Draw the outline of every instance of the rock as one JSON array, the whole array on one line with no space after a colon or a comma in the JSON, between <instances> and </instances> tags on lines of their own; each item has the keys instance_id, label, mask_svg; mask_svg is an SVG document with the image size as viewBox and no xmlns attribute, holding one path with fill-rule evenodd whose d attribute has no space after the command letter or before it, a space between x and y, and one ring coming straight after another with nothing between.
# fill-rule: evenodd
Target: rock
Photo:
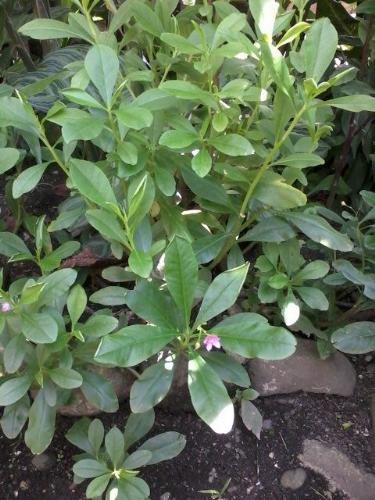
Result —
<instances>
[{"instance_id":1,"label":"rock","mask_svg":"<svg viewBox=\"0 0 375 500\"><path fill-rule=\"evenodd\" d=\"M160 500L171 500L171 496L170 492L166 492L160 496Z\"/></svg>"},{"instance_id":2,"label":"rock","mask_svg":"<svg viewBox=\"0 0 375 500\"><path fill-rule=\"evenodd\" d=\"M265 430L269 430L273 428L273 423L271 419L264 419L263 421L262 428Z\"/></svg>"},{"instance_id":3,"label":"rock","mask_svg":"<svg viewBox=\"0 0 375 500\"><path fill-rule=\"evenodd\" d=\"M281 481L281 485L285 488L296 490L300 488L304 483L306 479L307 475L305 470L301 468L297 468L290 470L286 471L282 474Z\"/></svg>"},{"instance_id":4,"label":"rock","mask_svg":"<svg viewBox=\"0 0 375 500\"><path fill-rule=\"evenodd\" d=\"M314 341L299 339L296 351L293 355L286 359L274 361L267 361L256 359L250 360L248 366L253 387L262 396L278 394L285 394L302 390L308 392L332 394L344 396L349 396L353 394L356 380L356 373L350 361L341 353L337 351L329 359L321 360Z\"/></svg>"},{"instance_id":5,"label":"rock","mask_svg":"<svg viewBox=\"0 0 375 500\"><path fill-rule=\"evenodd\" d=\"M336 449L323 444L316 440L305 440L303 443L303 452L298 458L304 466L311 469L325 477L329 483L332 489L341 491L348 496L350 500L373 500L375 489L375 475L361 471L356 465L352 463L348 457Z\"/></svg>"},{"instance_id":6,"label":"rock","mask_svg":"<svg viewBox=\"0 0 375 500\"><path fill-rule=\"evenodd\" d=\"M134 380L134 376L126 369L102 367L97 365L90 365L89 369L101 375L108 380L112 384L120 402L129 397L131 386ZM93 416L101 413L101 410L90 403L79 389L75 389L72 394L71 403L67 405L59 406L58 411L61 415L74 417L81 416Z\"/></svg>"},{"instance_id":7,"label":"rock","mask_svg":"<svg viewBox=\"0 0 375 500\"><path fill-rule=\"evenodd\" d=\"M34 456L31 462L34 467L39 471L47 471L51 469L55 464L56 460L54 456L50 454L42 453L42 454Z\"/></svg>"}]
</instances>

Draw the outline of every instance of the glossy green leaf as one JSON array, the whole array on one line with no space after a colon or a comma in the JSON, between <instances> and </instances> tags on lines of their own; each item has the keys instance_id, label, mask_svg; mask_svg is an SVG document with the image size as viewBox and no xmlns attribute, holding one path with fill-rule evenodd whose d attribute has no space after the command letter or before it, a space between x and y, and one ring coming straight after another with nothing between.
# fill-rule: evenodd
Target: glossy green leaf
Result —
<instances>
[{"instance_id":1,"label":"glossy green leaf","mask_svg":"<svg viewBox=\"0 0 375 500\"><path fill-rule=\"evenodd\" d=\"M126 142L118 145L116 151L120 158L123 162L132 165L136 165L138 160L138 151L135 145L130 142Z\"/></svg>"},{"instance_id":2,"label":"glossy green leaf","mask_svg":"<svg viewBox=\"0 0 375 500\"><path fill-rule=\"evenodd\" d=\"M137 250L133 250L129 256L128 263L131 270L136 274L144 278L148 278L151 272L153 267L153 263L152 258L149 254Z\"/></svg>"},{"instance_id":3,"label":"glossy green leaf","mask_svg":"<svg viewBox=\"0 0 375 500\"><path fill-rule=\"evenodd\" d=\"M72 389L77 388L81 386L83 381L82 377L78 372L74 370L69 368L58 367L52 369L48 371L48 373L52 381L57 385L65 389Z\"/></svg>"},{"instance_id":4,"label":"glossy green leaf","mask_svg":"<svg viewBox=\"0 0 375 500\"><path fill-rule=\"evenodd\" d=\"M116 427L112 427L112 429L106 434L105 439L105 447L108 455L114 467L117 469L120 465L124 459L124 442L123 433Z\"/></svg>"},{"instance_id":5,"label":"glossy green leaf","mask_svg":"<svg viewBox=\"0 0 375 500\"><path fill-rule=\"evenodd\" d=\"M3 352L3 362L6 373L11 374L15 373L21 366L27 352L27 344L25 338L22 334L18 334L10 339L5 348Z\"/></svg>"},{"instance_id":6,"label":"glossy green leaf","mask_svg":"<svg viewBox=\"0 0 375 500\"><path fill-rule=\"evenodd\" d=\"M210 172L212 164L212 159L207 149L203 148L193 157L192 162L192 168L196 174L200 177L204 177Z\"/></svg>"},{"instance_id":7,"label":"glossy green leaf","mask_svg":"<svg viewBox=\"0 0 375 500\"><path fill-rule=\"evenodd\" d=\"M9 232L0 232L0 254L1 254L7 257L11 257L17 254L24 254L31 255L30 251L22 240L16 234Z\"/></svg>"},{"instance_id":8,"label":"glossy green leaf","mask_svg":"<svg viewBox=\"0 0 375 500\"><path fill-rule=\"evenodd\" d=\"M260 34L265 35L270 39L272 38L273 30L279 5L275 0L250 0L249 3L249 7L252 15L255 21L256 26L259 30Z\"/></svg>"},{"instance_id":9,"label":"glossy green leaf","mask_svg":"<svg viewBox=\"0 0 375 500\"><path fill-rule=\"evenodd\" d=\"M46 401L43 390L40 389L29 411L29 420L28 427L25 433L25 442L26 444L33 454L41 454L50 444L54 435L55 427L56 407L49 406Z\"/></svg>"},{"instance_id":10,"label":"glossy green leaf","mask_svg":"<svg viewBox=\"0 0 375 500\"><path fill-rule=\"evenodd\" d=\"M295 236L295 232L292 227L282 219L276 216L271 216L258 222L253 228L248 231L241 237L240 241L250 241L273 242L281 242L292 238Z\"/></svg>"},{"instance_id":11,"label":"glossy green leaf","mask_svg":"<svg viewBox=\"0 0 375 500\"><path fill-rule=\"evenodd\" d=\"M96 373L89 371L81 371L83 382L80 388L82 392L89 402L98 408L103 411L112 413L117 411L119 406L117 397L112 384L102 376Z\"/></svg>"},{"instance_id":12,"label":"glossy green leaf","mask_svg":"<svg viewBox=\"0 0 375 500\"><path fill-rule=\"evenodd\" d=\"M225 134L227 135L222 135L210 140L210 144L214 146L217 150L229 156L246 156L250 155L254 153L254 148L246 138L237 134Z\"/></svg>"},{"instance_id":13,"label":"glossy green leaf","mask_svg":"<svg viewBox=\"0 0 375 500\"><path fill-rule=\"evenodd\" d=\"M118 110L116 114L120 122L127 127L132 129L139 130L150 127L153 121L153 114L146 108L138 106L132 105L130 106L123 102Z\"/></svg>"},{"instance_id":14,"label":"glossy green leaf","mask_svg":"<svg viewBox=\"0 0 375 500\"><path fill-rule=\"evenodd\" d=\"M184 448L186 444L185 436L177 432L169 431L171 432L166 432L153 437L144 442L137 450L147 450L152 453L152 457L148 464L150 465L174 458L180 454Z\"/></svg>"},{"instance_id":15,"label":"glossy green leaf","mask_svg":"<svg viewBox=\"0 0 375 500\"><path fill-rule=\"evenodd\" d=\"M130 393L130 407L132 412L137 413L142 413L151 409L163 400L167 394L171 386L173 377L173 361L160 360L159 362L148 367L142 374L133 384Z\"/></svg>"},{"instance_id":16,"label":"glossy green leaf","mask_svg":"<svg viewBox=\"0 0 375 500\"><path fill-rule=\"evenodd\" d=\"M9 439L15 439L19 434L22 430L28 418L29 412L30 404L28 396L25 396L15 403L4 408L3 414L0 423L3 432L5 436Z\"/></svg>"},{"instance_id":17,"label":"glossy green leaf","mask_svg":"<svg viewBox=\"0 0 375 500\"><path fill-rule=\"evenodd\" d=\"M57 337L58 331L58 326L54 318L46 313L29 313L23 315L22 320L22 332L27 339L38 344L42 344L51 343L55 341Z\"/></svg>"},{"instance_id":18,"label":"glossy green leaf","mask_svg":"<svg viewBox=\"0 0 375 500\"><path fill-rule=\"evenodd\" d=\"M125 469L130 470L138 469L143 466L148 464L152 457L152 453L150 451L146 450L137 450L128 456L124 462L124 465L123 465Z\"/></svg>"},{"instance_id":19,"label":"glossy green leaf","mask_svg":"<svg viewBox=\"0 0 375 500\"><path fill-rule=\"evenodd\" d=\"M208 92L202 89L196 85L187 81L177 80L170 80L160 85L159 88L167 93L180 99L196 101L200 102L206 105L215 109L217 108L217 102L215 98Z\"/></svg>"},{"instance_id":20,"label":"glossy green leaf","mask_svg":"<svg viewBox=\"0 0 375 500\"><path fill-rule=\"evenodd\" d=\"M116 241L120 243L125 246L129 245L128 244L128 239L125 231L116 216L112 213L102 209L90 209L86 211L86 218L89 223L93 227L106 239Z\"/></svg>"},{"instance_id":21,"label":"glossy green leaf","mask_svg":"<svg viewBox=\"0 0 375 500\"><path fill-rule=\"evenodd\" d=\"M92 459L83 459L76 462L73 466L73 473L82 478L91 478L101 476L109 472L109 470L105 464L96 460Z\"/></svg>"},{"instance_id":22,"label":"glossy green leaf","mask_svg":"<svg viewBox=\"0 0 375 500\"><path fill-rule=\"evenodd\" d=\"M177 34L171 33L162 33L161 38L162 41L176 49L179 53L193 55L201 53L202 49L182 36Z\"/></svg>"},{"instance_id":23,"label":"glossy green leaf","mask_svg":"<svg viewBox=\"0 0 375 500\"><path fill-rule=\"evenodd\" d=\"M38 18L31 21L23 25L18 31L23 35L39 40L45 40L76 37L80 38L80 33L75 30L69 25L60 21L51 19Z\"/></svg>"},{"instance_id":24,"label":"glossy green leaf","mask_svg":"<svg viewBox=\"0 0 375 500\"><path fill-rule=\"evenodd\" d=\"M101 497L101 496L105 491L110 481L112 476L112 475L111 471L109 473L101 475L97 477L91 481L90 482L86 489L86 496L88 499Z\"/></svg>"},{"instance_id":25,"label":"glossy green leaf","mask_svg":"<svg viewBox=\"0 0 375 500\"><path fill-rule=\"evenodd\" d=\"M84 62L84 66L88 75L100 94L107 106L110 106L113 92L116 82L119 70L119 61L116 52L111 48L105 45L96 45L91 48L87 54Z\"/></svg>"},{"instance_id":26,"label":"glossy green leaf","mask_svg":"<svg viewBox=\"0 0 375 500\"><path fill-rule=\"evenodd\" d=\"M190 146L199 139L198 135L191 132L180 130L168 130L162 134L159 140L159 144L167 147L171 149L179 149L186 148Z\"/></svg>"},{"instance_id":27,"label":"glossy green leaf","mask_svg":"<svg viewBox=\"0 0 375 500\"><path fill-rule=\"evenodd\" d=\"M93 97L85 91L78 88L70 88L60 92L71 101L82 106L97 109L104 109L103 105L102 105Z\"/></svg>"},{"instance_id":28,"label":"glossy green leaf","mask_svg":"<svg viewBox=\"0 0 375 500\"><path fill-rule=\"evenodd\" d=\"M364 111L375 112L375 97L367 95L350 95L324 101L324 105L331 106L349 111L354 112L354 113Z\"/></svg>"},{"instance_id":29,"label":"glossy green leaf","mask_svg":"<svg viewBox=\"0 0 375 500\"><path fill-rule=\"evenodd\" d=\"M97 204L104 207L109 203L117 205L116 199L108 179L101 169L92 162L75 159L71 161L70 174L73 183L82 195Z\"/></svg>"},{"instance_id":30,"label":"glossy green leaf","mask_svg":"<svg viewBox=\"0 0 375 500\"><path fill-rule=\"evenodd\" d=\"M324 294L320 289L311 287L296 287L295 290L301 298L311 309L315 309L319 310L324 311L328 310L329 306L328 300Z\"/></svg>"},{"instance_id":31,"label":"glossy green leaf","mask_svg":"<svg viewBox=\"0 0 375 500\"><path fill-rule=\"evenodd\" d=\"M316 260L309 263L295 275L294 279L302 281L322 278L328 274L330 267L328 263L324 261L320 260Z\"/></svg>"},{"instance_id":32,"label":"glossy green leaf","mask_svg":"<svg viewBox=\"0 0 375 500\"><path fill-rule=\"evenodd\" d=\"M85 291L81 285L77 284L72 289L69 294L67 301L67 307L72 324L75 325L85 310L87 303L87 297Z\"/></svg>"},{"instance_id":33,"label":"glossy green leaf","mask_svg":"<svg viewBox=\"0 0 375 500\"><path fill-rule=\"evenodd\" d=\"M358 322L352 323L336 330L332 335L331 339L336 349L349 354L363 354L371 352L375 349L375 323L368 321L362 321Z\"/></svg>"},{"instance_id":34,"label":"glossy green leaf","mask_svg":"<svg viewBox=\"0 0 375 500\"><path fill-rule=\"evenodd\" d=\"M242 387L248 387L250 384L250 379L247 370L231 356L225 353L217 351L212 351L202 355L204 359L210 367L214 369L221 379L226 382L232 384Z\"/></svg>"},{"instance_id":35,"label":"glossy green leaf","mask_svg":"<svg viewBox=\"0 0 375 500\"><path fill-rule=\"evenodd\" d=\"M107 306L125 305L126 301L125 297L127 293L127 289L122 287L116 286L108 286L110 287L105 287L92 294L89 299L91 302Z\"/></svg>"},{"instance_id":36,"label":"glossy green leaf","mask_svg":"<svg viewBox=\"0 0 375 500\"><path fill-rule=\"evenodd\" d=\"M66 144L76 140L91 140L97 138L104 128L104 118L100 116L95 116L83 110L75 108L65 108L56 114L52 115L48 120L61 126L62 128L62 134Z\"/></svg>"},{"instance_id":37,"label":"glossy green leaf","mask_svg":"<svg viewBox=\"0 0 375 500\"><path fill-rule=\"evenodd\" d=\"M20 155L19 151L17 149L13 148L7 148L1 147L0 150L0 175L4 174L7 171L12 168L18 162Z\"/></svg>"},{"instance_id":38,"label":"glossy green leaf","mask_svg":"<svg viewBox=\"0 0 375 500\"><path fill-rule=\"evenodd\" d=\"M155 418L155 414L153 408L148 411L143 413L137 414L132 413L130 414L126 424L124 433L125 447L127 449L133 444L145 436L152 428L154 424Z\"/></svg>"},{"instance_id":39,"label":"glossy green leaf","mask_svg":"<svg viewBox=\"0 0 375 500\"><path fill-rule=\"evenodd\" d=\"M26 394L30 387L32 382L32 378L27 374L15 377L4 382L0 385L0 406L6 406L14 404L18 401Z\"/></svg>"}]
</instances>

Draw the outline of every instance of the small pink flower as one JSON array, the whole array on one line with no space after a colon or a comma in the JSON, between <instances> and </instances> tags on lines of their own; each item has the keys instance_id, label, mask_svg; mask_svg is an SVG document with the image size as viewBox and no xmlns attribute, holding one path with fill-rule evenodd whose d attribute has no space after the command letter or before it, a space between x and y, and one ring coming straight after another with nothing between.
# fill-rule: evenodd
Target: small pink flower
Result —
<instances>
[{"instance_id":1,"label":"small pink flower","mask_svg":"<svg viewBox=\"0 0 375 500\"><path fill-rule=\"evenodd\" d=\"M7 312L11 310L11 305L7 302L1 304L1 311L3 312Z\"/></svg>"},{"instance_id":2,"label":"small pink flower","mask_svg":"<svg viewBox=\"0 0 375 500\"><path fill-rule=\"evenodd\" d=\"M207 351L211 351L212 347L215 347L219 349L221 347L220 338L219 336L211 334L207 334L209 335L206 335L203 341L204 346L205 346Z\"/></svg>"}]
</instances>

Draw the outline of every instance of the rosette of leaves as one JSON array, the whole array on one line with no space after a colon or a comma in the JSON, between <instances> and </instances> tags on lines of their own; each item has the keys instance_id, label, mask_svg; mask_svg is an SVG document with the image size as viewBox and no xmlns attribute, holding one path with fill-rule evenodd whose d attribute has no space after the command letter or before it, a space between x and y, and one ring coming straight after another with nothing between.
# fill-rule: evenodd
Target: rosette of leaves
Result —
<instances>
[{"instance_id":1,"label":"rosette of leaves","mask_svg":"<svg viewBox=\"0 0 375 500\"><path fill-rule=\"evenodd\" d=\"M78 484L88 479L92 479L86 489L86 498L103 498L102 494L107 499L115 498L123 500L144 500L150 497L150 489L146 482L139 477L141 468L174 458L182 452L186 443L185 437L181 434L176 432L165 432L150 438L134 449L135 444L140 440L152 429L155 417L152 409L144 413L130 415L127 421L123 432L115 426L106 434L102 422L98 419L91 421L87 419L82 419L75 423L65 436L74 445L85 452L75 457L76 462L73 467L74 481Z\"/></svg>"},{"instance_id":2,"label":"rosette of leaves","mask_svg":"<svg viewBox=\"0 0 375 500\"><path fill-rule=\"evenodd\" d=\"M217 275L209 285L198 269L198 263L191 244L185 239L175 237L167 249L165 256L165 285L156 281L140 281L134 290L127 293L125 300L129 308L147 323L128 326L102 339L95 356L96 362L123 367L134 367L163 350L167 354L159 357L157 362L146 368L133 385L130 394L130 405L133 412L140 413L148 410L164 399L170 389L179 357L184 357L188 363L187 382L193 406L200 417L217 433L226 433L231 430L234 418L234 406L223 382L227 382L245 388L250 386L249 377L244 367L232 358L229 353L238 354L247 358L282 359L292 354L295 349L295 339L292 334L283 328L271 326L263 316L253 313L241 313L220 320L220 316L235 303L245 280L248 270L248 263ZM201 347L206 335L217 335L225 352L202 352ZM192 314L193 306L201 301L197 314Z\"/></svg>"}]
</instances>

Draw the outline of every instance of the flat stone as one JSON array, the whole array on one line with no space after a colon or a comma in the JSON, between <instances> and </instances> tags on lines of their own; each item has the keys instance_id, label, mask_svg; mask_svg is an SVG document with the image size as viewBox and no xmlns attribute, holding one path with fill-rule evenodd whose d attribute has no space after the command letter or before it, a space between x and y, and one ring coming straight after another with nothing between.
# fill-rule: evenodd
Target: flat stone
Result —
<instances>
[{"instance_id":1,"label":"flat stone","mask_svg":"<svg viewBox=\"0 0 375 500\"><path fill-rule=\"evenodd\" d=\"M327 359L321 359L316 348L315 342L299 338L295 353L288 358L276 361L268 361L257 359L250 360L248 366L253 387L262 397L277 394L286 394L298 391L332 394L344 396L349 396L353 394L356 381L356 373L350 361L341 353L337 351Z\"/></svg>"},{"instance_id":2,"label":"flat stone","mask_svg":"<svg viewBox=\"0 0 375 500\"><path fill-rule=\"evenodd\" d=\"M286 471L282 474L280 482L283 488L295 490L299 489L304 483L307 477L306 471L301 468L297 468L290 470Z\"/></svg>"},{"instance_id":3,"label":"flat stone","mask_svg":"<svg viewBox=\"0 0 375 500\"><path fill-rule=\"evenodd\" d=\"M47 471L51 469L55 464L56 461L54 456L50 454L44 453L40 454L33 457L32 461L31 461L33 466L39 471Z\"/></svg>"},{"instance_id":4,"label":"flat stone","mask_svg":"<svg viewBox=\"0 0 375 500\"><path fill-rule=\"evenodd\" d=\"M304 467L309 468L325 477L334 491L339 490L348 496L350 500L374 500L375 496L375 475L361 471L347 456L335 448L327 446L316 440L305 440L303 443L303 453L298 457Z\"/></svg>"}]
</instances>

